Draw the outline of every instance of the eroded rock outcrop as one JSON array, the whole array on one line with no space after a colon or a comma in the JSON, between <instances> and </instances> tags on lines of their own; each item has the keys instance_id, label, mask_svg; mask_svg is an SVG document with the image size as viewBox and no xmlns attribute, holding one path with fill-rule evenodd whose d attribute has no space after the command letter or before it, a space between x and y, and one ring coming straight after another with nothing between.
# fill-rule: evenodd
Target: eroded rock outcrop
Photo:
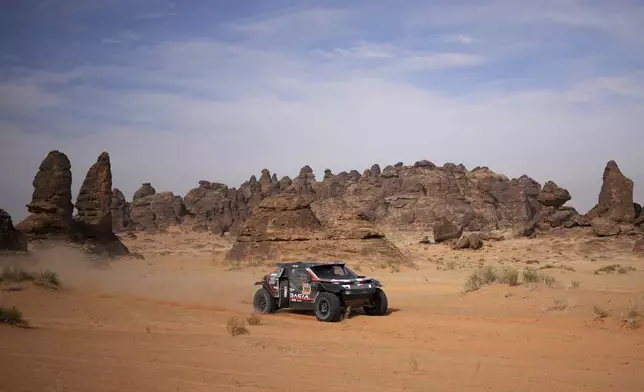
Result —
<instances>
[{"instance_id":1,"label":"eroded rock outcrop","mask_svg":"<svg viewBox=\"0 0 644 392\"><path fill-rule=\"evenodd\" d=\"M239 235L227 257L235 261L294 260L299 258L325 260L338 259L393 263L399 263L407 261L402 253L368 222L360 219L355 212L348 211L342 201L328 199L317 202L314 207L306 197L294 195L270 196L261 202L239 229ZM321 215L316 216L314 209Z\"/></svg>"},{"instance_id":2,"label":"eroded rock outcrop","mask_svg":"<svg viewBox=\"0 0 644 392\"><path fill-rule=\"evenodd\" d=\"M88 171L84 181L80 188L75 205L77 212L74 221L87 225L93 226L97 230L107 232L112 232L112 218L111 214L112 194L112 179L110 158L108 153L102 152L98 158L96 163L92 165Z\"/></svg>"},{"instance_id":3,"label":"eroded rock outcrop","mask_svg":"<svg viewBox=\"0 0 644 392\"><path fill-rule=\"evenodd\" d=\"M98 158L96 163L91 166L79 191L76 204L78 212L73 221L71 236L74 241L88 245L93 253L111 256L121 256L129 253L128 249L113 232L111 215L112 193L112 183L111 164L108 152L102 152Z\"/></svg>"},{"instance_id":4,"label":"eroded rock outcrop","mask_svg":"<svg viewBox=\"0 0 644 392\"><path fill-rule=\"evenodd\" d=\"M15 228L10 215L4 210L0 208L0 251L28 251L28 242L26 236Z\"/></svg>"},{"instance_id":5,"label":"eroded rock outcrop","mask_svg":"<svg viewBox=\"0 0 644 392\"><path fill-rule=\"evenodd\" d=\"M170 192L165 192L157 193L150 183L144 183L140 189L136 191L130 208L129 225L133 230L152 232L160 230L164 230L172 226L177 226L181 224L185 215L187 214L184 204L183 198Z\"/></svg>"},{"instance_id":6,"label":"eroded rock outcrop","mask_svg":"<svg viewBox=\"0 0 644 392\"><path fill-rule=\"evenodd\" d=\"M131 222L130 218L131 214L131 205L126 200L125 195L117 188L112 189L112 195L110 208L112 221L112 228L115 233L131 230Z\"/></svg>"},{"instance_id":7,"label":"eroded rock outcrop","mask_svg":"<svg viewBox=\"0 0 644 392\"><path fill-rule=\"evenodd\" d=\"M611 160L606 165L603 175L603 181L597 204L585 215L593 227L595 234L603 236L612 236L627 232L634 228L634 223L636 219L636 209L633 199L633 191L634 185L633 181L623 175L615 161Z\"/></svg>"},{"instance_id":8,"label":"eroded rock outcrop","mask_svg":"<svg viewBox=\"0 0 644 392\"><path fill-rule=\"evenodd\" d=\"M30 237L55 235L60 236L68 236L71 231L73 210L71 188L72 180L71 165L67 156L60 151L54 150L49 152L41 164L33 182L34 189L31 202L27 206L30 215L24 220L16 225L16 229Z\"/></svg>"}]
</instances>

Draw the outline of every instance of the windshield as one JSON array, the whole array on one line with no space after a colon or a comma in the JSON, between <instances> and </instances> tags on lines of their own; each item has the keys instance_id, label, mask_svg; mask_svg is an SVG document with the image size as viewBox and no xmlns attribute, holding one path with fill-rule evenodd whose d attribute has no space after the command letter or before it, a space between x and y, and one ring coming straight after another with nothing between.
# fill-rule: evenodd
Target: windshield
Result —
<instances>
[{"instance_id":1,"label":"windshield","mask_svg":"<svg viewBox=\"0 0 644 392\"><path fill-rule=\"evenodd\" d=\"M312 267L313 272L321 279L350 279L355 278L358 276L346 267L347 266L340 265L322 265L318 266Z\"/></svg>"}]
</instances>

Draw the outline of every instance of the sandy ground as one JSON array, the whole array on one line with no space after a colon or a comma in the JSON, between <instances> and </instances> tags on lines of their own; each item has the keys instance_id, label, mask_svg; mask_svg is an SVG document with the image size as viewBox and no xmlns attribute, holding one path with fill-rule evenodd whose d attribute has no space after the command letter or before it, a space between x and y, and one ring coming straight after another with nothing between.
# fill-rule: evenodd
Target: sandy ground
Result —
<instances>
[{"instance_id":1,"label":"sandy ground","mask_svg":"<svg viewBox=\"0 0 644 392\"><path fill-rule=\"evenodd\" d=\"M401 267L400 271L364 264L352 266L384 281L392 313L383 317L370 317L357 312L341 323L320 323L311 314L283 312L263 317L260 325L248 327L249 334L232 337L225 327L231 317L247 317L252 311L253 284L269 267L231 268L218 262L217 251L226 248L226 240L195 234L176 233L127 241L131 249L145 255L145 260L127 259L108 264L93 263L81 258L76 250L60 247L36 250L29 257L0 259L1 264L19 263L29 269L50 268L58 273L65 287L57 292L23 283L23 291L0 291L0 306L17 306L33 326L30 330L0 325L0 375L4 391L338 391L351 389L397 391L643 391L644 385L644 328L628 329L620 321L631 305L644 311L644 257L630 251L632 239L602 240L579 234L487 243L483 250L458 252L441 245L418 245L419 234L390 233L390 237L416 262L416 268ZM555 288L540 284L515 286L494 284L470 293L462 293L464 281L478 265L553 267L541 270L556 279ZM595 270L610 263L637 268L626 273L595 274ZM595 320L594 305L610 313L605 319Z\"/></svg>"}]
</instances>

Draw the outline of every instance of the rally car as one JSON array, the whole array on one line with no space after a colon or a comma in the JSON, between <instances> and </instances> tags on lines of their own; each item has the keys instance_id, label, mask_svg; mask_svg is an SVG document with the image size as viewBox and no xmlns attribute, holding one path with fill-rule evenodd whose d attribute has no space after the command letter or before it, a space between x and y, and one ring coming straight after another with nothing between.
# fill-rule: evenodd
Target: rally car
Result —
<instances>
[{"instance_id":1,"label":"rally car","mask_svg":"<svg viewBox=\"0 0 644 392\"><path fill-rule=\"evenodd\" d=\"M300 262L278 263L277 268L255 284L262 286L255 293L253 303L254 310L259 313L273 313L280 309L287 309L312 310L319 321L330 322L339 321L347 308L362 307L366 314L375 316L387 314L388 305L387 297L379 281L368 277L358 275L352 271L341 260L331 262Z\"/></svg>"}]
</instances>

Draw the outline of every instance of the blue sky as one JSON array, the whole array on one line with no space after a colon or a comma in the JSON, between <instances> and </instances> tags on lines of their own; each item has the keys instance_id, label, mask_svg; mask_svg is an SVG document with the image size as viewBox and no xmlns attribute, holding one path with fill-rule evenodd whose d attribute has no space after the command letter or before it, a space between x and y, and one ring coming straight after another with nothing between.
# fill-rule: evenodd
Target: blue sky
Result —
<instances>
[{"instance_id":1,"label":"blue sky","mask_svg":"<svg viewBox=\"0 0 644 392\"><path fill-rule=\"evenodd\" d=\"M464 163L468 168L483 165L514 178L526 173L542 183L551 179L572 192L572 204L585 213L596 201L604 165L612 158L636 184L636 196L644 200L642 153L644 109L644 4L640 1L547 0L536 2L501 0L477 1L288 1L26 0L2 2L0 16L0 114L2 206L17 220L24 218L38 165L49 150L59 149L71 157L75 195L88 169L102 150L112 156L114 182L129 198L142 182L152 182L158 191L167 190L183 195L201 179L237 185L265 167L281 176L295 176L302 165L309 164L320 178L326 167L334 172L425 159L438 163Z\"/></svg>"}]
</instances>

